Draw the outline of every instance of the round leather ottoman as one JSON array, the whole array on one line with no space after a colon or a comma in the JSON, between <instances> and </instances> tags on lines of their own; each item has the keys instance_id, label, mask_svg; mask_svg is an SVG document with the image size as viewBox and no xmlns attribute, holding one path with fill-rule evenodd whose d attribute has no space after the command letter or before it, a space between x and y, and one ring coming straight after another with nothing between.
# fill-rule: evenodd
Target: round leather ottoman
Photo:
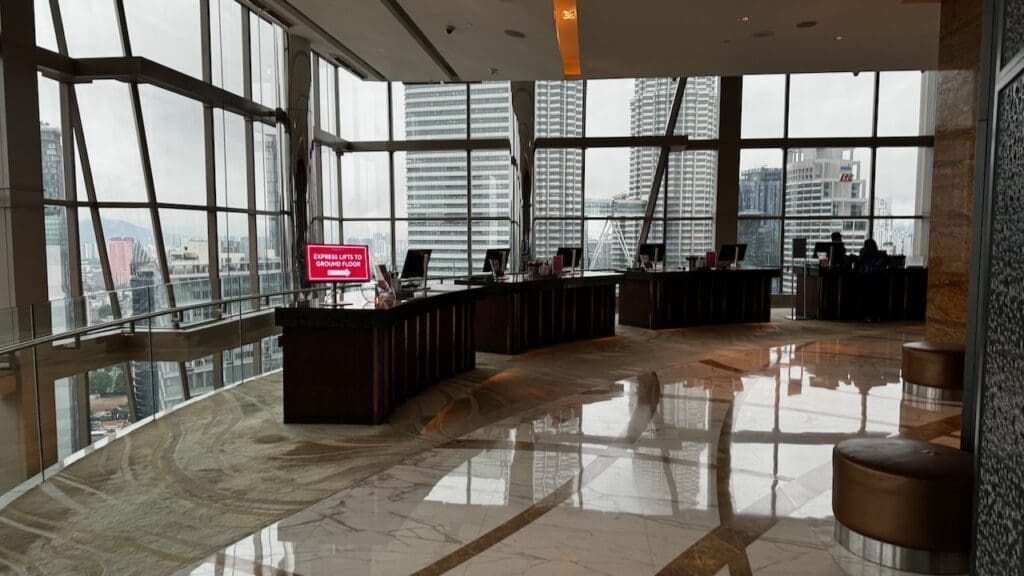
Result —
<instances>
[{"instance_id":1,"label":"round leather ottoman","mask_svg":"<svg viewBox=\"0 0 1024 576\"><path fill-rule=\"evenodd\" d=\"M899 570L932 574L954 574L967 572L971 537L973 470L971 454L956 449L905 438L856 438L841 442L833 450L833 506L836 540L849 551L870 561Z\"/></svg>"},{"instance_id":2,"label":"round leather ottoman","mask_svg":"<svg viewBox=\"0 0 1024 576\"><path fill-rule=\"evenodd\" d=\"M904 394L928 400L957 401L962 399L965 348L963 344L955 344L925 341L904 343L902 351L902 372L904 383Z\"/></svg>"}]
</instances>

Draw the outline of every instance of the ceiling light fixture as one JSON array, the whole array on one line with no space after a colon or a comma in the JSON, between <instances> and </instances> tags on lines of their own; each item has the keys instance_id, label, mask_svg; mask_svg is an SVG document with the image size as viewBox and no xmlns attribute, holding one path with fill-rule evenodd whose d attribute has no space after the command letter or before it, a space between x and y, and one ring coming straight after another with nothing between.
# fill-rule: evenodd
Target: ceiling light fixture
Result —
<instances>
[{"instance_id":1,"label":"ceiling light fixture","mask_svg":"<svg viewBox=\"0 0 1024 576\"><path fill-rule=\"evenodd\" d=\"M552 0L554 12L554 22L556 30L556 35L562 61L563 75L566 79L579 79L581 72L578 20L578 13L576 0Z\"/></svg>"},{"instance_id":2,"label":"ceiling light fixture","mask_svg":"<svg viewBox=\"0 0 1024 576\"><path fill-rule=\"evenodd\" d=\"M837 41L840 41L844 39L842 35L838 35L833 38Z\"/></svg>"},{"instance_id":3,"label":"ceiling light fixture","mask_svg":"<svg viewBox=\"0 0 1024 576\"><path fill-rule=\"evenodd\" d=\"M801 21L796 24L796 28L804 29L811 28L817 25L817 21L813 20L808 20L806 21Z\"/></svg>"},{"instance_id":4,"label":"ceiling light fixture","mask_svg":"<svg viewBox=\"0 0 1024 576\"><path fill-rule=\"evenodd\" d=\"M751 19L747 16L742 16L738 18L737 17L737 21L741 23L749 23Z\"/></svg>"},{"instance_id":5,"label":"ceiling light fixture","mask_svg":"<svg viewBox=\"0 0 1024 576\"><path fill-rule=\"evenodd\" d=\"M518 30L512 29L505 29L504 34L510 37L520 39L526 38L526 34Z\"/></svg>"}]
</instances>

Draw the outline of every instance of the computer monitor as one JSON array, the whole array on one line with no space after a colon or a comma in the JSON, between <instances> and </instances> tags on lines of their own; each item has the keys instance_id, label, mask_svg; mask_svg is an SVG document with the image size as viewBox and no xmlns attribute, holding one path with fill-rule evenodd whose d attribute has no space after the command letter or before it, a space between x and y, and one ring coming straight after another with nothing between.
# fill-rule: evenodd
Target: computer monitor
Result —
<instances>
[{"instance_id":1,"label":"computer monitor","mask_svg":"<svg viewBox=\"0 0 1024 576\"><path fill-rule=\"evenodd\" d=\"M833 247L835 246L835 243L828 241L820 241L815 243L814 248L814 254L825 254L831 256Z\"/></svg>"},{"instance_id":2,"label":"computer monitor","mask_svg":"<svg viewBox=\"0 0 1024 576\"><path fill-rule=\"evenodd\" d=\"M640 245L639 254L641 257L646 256L651 263L664 262L665 258L665 243L646 243Z\"/></svg>"},{"instance_id":3,"label":"computer monitor","mask_svg":"<svg viewBox=\"0 0 1024 576\"><path fill-rule=\"evenodd\" d=\"M427 272L427 268L432 249L409 249L403 264L401 276L403 279L414 278L425 278Z\"/></svg>"},{"instance_id":4,"label":"computer monitor","mask_svg":"<svg viewBox=\"0 0 1024 576\"><path fill-rule=\"evenodd\" d=\"M722 244L717 257L719 267L720 266L727 266L734 262L744 261L747 244Z\"/></svg>"},{"instance_id":5,"label":"computer monitor","mask_svg":"<svg viewBox=\"0 0 1024 576\"><path fill-rule=\"evenodd\" d=\"M497 249L487 249L483 264L483 273L494 272L496 276L503 276L506 270L510 252L510 249L506 248ZM498 270L493 270L492 261L500 262L500 266Z\"/></svg>"},{"instance_id":6,"label":"computer monitor","mask_svg":"<svg viewBox=\"0 0 1024 576\"><path fill-rule=\"evenodd\" d=\"M583 250L579 247L559 247L556 252L556 256L562 256L563 260L563 267L567 269L571 268L575 268L579 266L582 260Z\"/></svg>"}]
</instances>

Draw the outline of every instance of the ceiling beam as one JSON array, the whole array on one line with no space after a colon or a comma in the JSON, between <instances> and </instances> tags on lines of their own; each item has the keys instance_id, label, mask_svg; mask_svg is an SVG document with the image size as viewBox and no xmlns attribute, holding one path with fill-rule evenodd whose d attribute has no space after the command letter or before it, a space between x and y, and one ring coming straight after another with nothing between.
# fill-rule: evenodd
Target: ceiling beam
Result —
<instances>
[{"instance_id":1,"label":"ceiling beam","mask_svg":"<svg viewBox=\"0 0 1024 576\"><path fill-rule=\"evenodd\" d=\"M396 20L400 23L431 59L452 82L460 81L458 74L437 49L408 13L402 7L397 0L380 0L383 4L392 14Z\"/></svg>"}]
</instances>

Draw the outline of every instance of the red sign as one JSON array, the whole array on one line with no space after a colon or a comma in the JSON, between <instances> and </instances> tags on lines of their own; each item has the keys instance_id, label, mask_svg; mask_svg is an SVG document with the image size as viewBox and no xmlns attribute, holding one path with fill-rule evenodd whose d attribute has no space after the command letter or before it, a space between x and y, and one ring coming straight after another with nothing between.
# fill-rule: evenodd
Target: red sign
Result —
<instances>
[{"instance_id":1,"label":"red sign","mask_svg":"<svg viewBox=\"0 0 1024 576\"><path fill-rule=\"evenodd\" d=\"M327 245L307 244L306 251L306 257L307 279L311 282L364 282L370 280L370 265L367 245Z\"/></svg>"}]
</instances>

